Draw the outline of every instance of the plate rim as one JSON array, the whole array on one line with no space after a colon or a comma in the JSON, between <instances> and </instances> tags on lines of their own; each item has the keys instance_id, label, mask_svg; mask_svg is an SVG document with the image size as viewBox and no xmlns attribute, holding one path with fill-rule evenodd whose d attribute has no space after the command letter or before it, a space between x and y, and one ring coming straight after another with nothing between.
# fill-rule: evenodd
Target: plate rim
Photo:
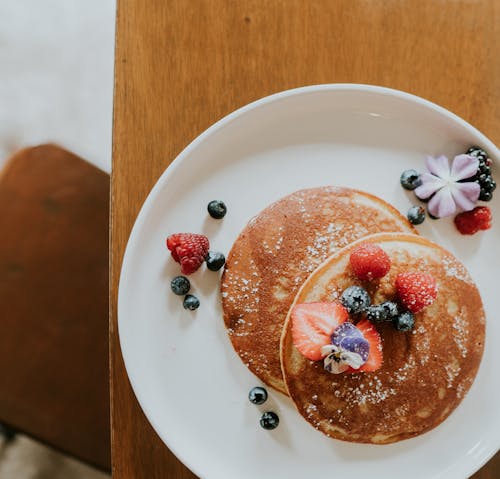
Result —
<instances>
[{"instance_id":1,"label":"plate rim","mask_svg":"<svg viewBox=\"0 0 500 479\"><path fill-rule=\"evenodd\" d=\"M490 152L492 157L500 160L500 151L488 137L468 122L456 114L441 106L431 101L410 93L396 89L370 84L348 83L327 83L310 85L284 90L268 95L242 106L226 115L214 123L193 139L174 159L165 169L156 181L141 206L129 235L121 263L117 295L117 329L121 353L129 381L140 407L153 429L167 448L191 471L199 477L205 477L197 464L193 464L161 431L155 423L154 416L145 403L133 371L132 362L127 352L126 340L121 332L120 310L124 310L122 286L125 282L126 272L131 255L138 242L138 236L147 215L159 193L172 175L186 157L209 137L233 121L251 111L272 103L291 97L320 92L341 92L350 93L354 92L369 93L398 98L423 106L445 117L450 121L463 127L476 137L477 143ZM462 469L467 478L488 462L500 449L500 434L492 448L482 448L482 454L478 456L476 461L468 461L466 470ZM442 474L446 473L445 469Z\"/></svg>"}]
</instances>

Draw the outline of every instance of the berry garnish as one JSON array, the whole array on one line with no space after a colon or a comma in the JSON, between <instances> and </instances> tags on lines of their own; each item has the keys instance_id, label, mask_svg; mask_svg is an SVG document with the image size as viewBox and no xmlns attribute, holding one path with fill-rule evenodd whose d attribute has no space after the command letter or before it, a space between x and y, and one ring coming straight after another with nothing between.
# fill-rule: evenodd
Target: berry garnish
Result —
<instances>
[{"instance_id":1,"label":"berry garnish","mask_svg":"<svg viewBox=\"0 0 500 479\"><path fill-rule=\"evenodd\" d=\"M365 318L355 326L359 329L363 336L369 344L369 353L366 362L358 369L349 368L348 372L371 372L377 370L381 367L383 362L382 345L380 336L373 324Z\"/></svg>"},{"instance_id":2,"label":"berry garnish","mask_svg":"<svg viewBox=\"0 0 500 479\"><path fill-rule=\"evenodd\" d=\"M413 190L418 187L421 183L420 175L416 170L410 169L411 170L406 170L401 174L400 181L402 187L408 190Z\"/></svg>"},{"instance_id":3,"label":"berry garnish","mask_svg":"<svg viewBox=\"0 0 500 479\"><path fill-rule=\"evenodd\" d=\"M461 213L456 216L454 221L457 228L463 235L471 235L481 230L486 230L491 228L491 223L492 217L490 209L487 207L484 206L478 207L471 211Z\"/></svg>"},{"instance_id":4,"label":"berry garnish","mask_svg":"<svg viewBox=\"0 0 500 479\"><path fill-rule=\"evenodd\" d=\"M329 303L304 303L295 305L291 311L292 329L292 336L294 345L304 357L313 360L319 360L324 356L321 352L322 346L329 344L331 336L335 328L346 321L348 317L348 311L339 302L333 302Z\"/></svg>"},{"instance_id":5,"label":"berry garnish","mask_svg":"<svg viewBox=\"0 0 500 479\"><path fill-rule=\"evenodd\" d=\"M350 265L355 275L362 280L369 280L381 278L386 275L390 268L391 264L391 260L385 251L379 246L373 243L366 242L355 247L350 256Z\"/></svg>"},{"instance_id":6,"label":"berry garnish","mask_svg":"<svg viewBox=\"0 0 500 479\"><path fill-rule=\"evenodd\" d=\"M361 332L353 323L345 322L335 329L331 337L332 344L346 351L352 352L360 355L364 363L367 360L370 346L368 342Z\"/></svg>"},{"instance_id":7,"label":"berry garnish","mask_svg":"<svg viewBox=\"0 0 500 479\"><path fill-rule=\"evenodd\" d=\"M367 291L363 288L359 286L349 286L342 294L340 300L342 304L347 310L350 314L357 314L362 312L370 305L371 301L370 297Z\"/></svg>"},{"instance_id":8,"label":"berry garnish","mask_svg":"<svg viewBox=\"0 0 500 479\"><path fill-rule=\"evenodd\" d=\"M416 225L422 224L424 221L426 216L426 212L424 207L420 206L413 206L408 210L407 217L411 224Z\"/></svg>"},{"instance_id":9,"label":"berry garnish","mask_svg":"<svg viewBox=\"0 0 500 479\"><path fill-rule=\"evenodd\" d=\"M410 331L414 326L414 317L413 313L409 311L405 311L393 319L393 324L395 328L399 331Z\"/></svg>"},{"instance_id":10,"label":"berry garnish","mask_svg":"<svg viewBox=\"0 0 500 479\"><path fill-rule=\"evenodd\" d=\"M386 302L376 305L369 306L365 311L366 316L370 321L379 322L388 321L392 321L399 313L397 304L393 302L387 301Z\"/></svg>"},{"instance_id":11,"label":"berry garnish","mask_svg":"<svg viewBox=\"0 0 500 479\"><path fill-rule=\"evenodd\" d=\"M437 296L437 283L433 276L429 274L418 272L406 272L404 273L399 273L396 278L396 289L401 302L411 313L416 313L433 303Z\"/></svg>"},{"instance_id":12,"label":"berry garnish","mask_svg":"<svg viewBox=\"0 0 500 479\"><path fill-rule=\"evenodd\" d=\"M209 249L209 241L207 237L203 235L191 233L178 233L169 236L166 241L167 246L171 253L173 259L181 264L181 272L187 275L196 271L204 261Z\"/></svg>"},{"instance_id":13,"label":"berry garnish","mask_svg":"<svg viewBox=\"0 0 500 479\"><path fill-rule=\"evenodd\" d=\"M206 260L207 268L212 271L218 271L225 263L225 256L221 253L219 252L209 251L206 257Z\"/></svg>"},{"instance_id":14,"label":"berry garnish","mask_svg":"<svg viewBox=\"0 0 500 479\"><path fill-rule=\"evenodd\" d=\"M171 281L171 290L177 295L185 295L189 292L190 288L190 282L187 277L181 276L175 276Z\"/></svg>"},{"instance_id":15,"label":"berry garnish","mask_svg":"<svg viewBox=\"0 0 500 479\"><path fill-rule=\"evenodd\" d=\"M265 403L268 397L268 395L266 389L258 386L251 389L248 396L249 400L252 404L259 405Z\"/></svg>"},{"instance_id":16,"label":"berry garnish","mask_svg":"<svg viewBox=\"0 0 500 479\"><path fill-rule=\"evenodd\" d=\"M267 411L269 412L264 412L261 417L260 422L261 427L267 430L272 430L279 426L279 418L277 414L271 411Z\"/></svg>"},{"instance_id":17,"label":"berry garnish","mask_svg":"<svg viewBox=\"0 0 500 479\"><path fill-rule=\"evenodd\" d=\"M487 155L486 151L476 146L473 146L468 149L466 154L477 158L481 161L482 160L486 161L487 159Z\"/></svg>"},{"instance_id":18,"label":"berry garnish","mask_svg":"<svg viewBox=\"0 0 500 479\"><path fill-rule=\"evenodd\" d=\"M481 189L479 200L487 202L491 200L493 196L492 192Z\"/></svg>"},{"instance_id":19,"label":"berry garnish","mask_svg":"<svg viewBox=\"0 0 500 479\"><path fill-rule=\"evenodd\" d=\"M184 299L183 304L184 309L191 310L191 311L195 310L199 307L200 303L199 299L195 296L190 294L187 294Z\"/></svg>"},{"instance_id":20,"label":"berry garnish","mask_svg":"<svg viewBox=\"0 0 500 479\"><path fill-rule=\"evenodd\" d=\"M225 216L227 212L227 208L224 202L223 202L219 200L214 200L209 202L207 208L208 212L212 218L217 219L221 219Z\"/></svg>"}]
</instances>

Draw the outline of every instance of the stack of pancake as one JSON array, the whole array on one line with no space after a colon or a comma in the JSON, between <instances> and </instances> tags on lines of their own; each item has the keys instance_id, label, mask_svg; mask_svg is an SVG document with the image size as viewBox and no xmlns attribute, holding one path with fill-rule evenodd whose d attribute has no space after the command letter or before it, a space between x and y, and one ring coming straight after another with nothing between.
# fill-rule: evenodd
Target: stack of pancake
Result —
<instances>
[{"instance_id":1,"label":"stack of pancake","mask_svg":"<svg viewBox=\"0 0 500 479\"><path fill-rule=\"evenodd\" d=\"M408 221L390 205L373 195L346 188L324 187L298 191L272 204L251 220L238 237L227 259L221 285L224 320L234 348L251 371L267 384L289 396L305 419L328 436L355 442L390 443L420 434L438 425L455 409L469 388L477 372L483 351L485 322L481 298L466 269L451 253L418 235ZM292 344L289 312L293 304L336 300L347 286L358 284L368 289L374 303L395 299L394 282L397 273L410 270L430 272L438 282L439 294L433 305L416 314L414 331L398 332L389 322L375 325L382 339L384 362L382 368L374 372L334 375L324 370L322 361L316 362L305 359ZM360 282L349 270L349 257L352 247L362 241L371 241L381 246L390 256L392 264L389 274L372 285Z\"/></svg>"}]
</instances>

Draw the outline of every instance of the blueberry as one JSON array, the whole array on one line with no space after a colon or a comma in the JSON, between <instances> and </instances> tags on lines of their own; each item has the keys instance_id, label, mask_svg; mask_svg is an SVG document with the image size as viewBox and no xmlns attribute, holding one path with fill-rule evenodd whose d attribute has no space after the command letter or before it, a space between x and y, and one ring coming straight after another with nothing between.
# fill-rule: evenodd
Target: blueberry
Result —
<instances>
[{"instance_id":1,"label":"blueberry","mask_svg":"<svg viewBox=\"0 0 500 479\"><path fill-rule=\"evenodd\" d=\"M226 206L223 201L217 200L213 200L208 203L207 209L211 217L215 218L216 219L222 219L226 214L227 210Z\"/></svg>"},{"instance_id":2,"label":"blueberry","mask_svg":"<svg viewBox=\"0 0 500 479\"><path fill-rule=\"evenodd\" d=\"M250 390L250 391L248 396L249 400L252 404L260 405L266 402L267 398L268 398L268 394L265 388L261 387L255 387Z\"/></svg>"},{"instance_id":3,"label":"blueberry","mask_svg":"<svg viewBox=\"0 0 500 479\"><path fill-rule=\"evenodd\" d=\"M410 311L405 311L393 319L393 323L395 328L399 331L410 331L414 326L414 316Z\"/></svg>"},{"instance_id":4,"label":"blueberry","mask_svg":"<svg viewBox=\"0 0 500 479\"><path fill-rule=\"evenodd\" d=\"M175 276L171 281L171 290L177 295L185 295L189 292L190 288L190 282L187 277L181 276Z\"/></svg>"},{"instance_id":5,"label":"blueberry","mask_svg":"<svg viewBox=\"0 0 500 479\"><path fill-rule=\"evenodd\" d=\"M263 413L260 420L260 424L264 429L268 430L272 430L278 427L279 422L279 418L277 414L271 411L268 411Z\"/></svg>"},{"instance_id":6,"label":"blueberry","mask_svg":"<svg viewBox=\"0 0 500 479\"><path fill-rule=\"evenodd\" d=\"M419 173L415 170L411 169L410 170L406 170L401 174L400 181L402 187L408 190L413 190L422 184Z\"/></svg>"},{"instance_id":7,"label":"blueberry","mask_svg":"<svg viewBox=\"0 0 500 479\"><path fill-rule=\"evenodd\" d=\"M363 288L359 286L352 286L343 291L341 298L341 302L348 312L354 314L360 313L364 310L369 306L371 302L370 297L367 291Z\"/></svg>"},{"instance_id":8,"label":"blueberry","mask_svg":"<svg viewBox=\"0 0 500 479\"><path fill-rule=\"evenodd\" d=\"M212 271L218 271L225 263L225 256L221 253L219 252L209 251L206 257L206 264L208 269Z\"/></svg>"},{"instance_id":9,"label":"blueberry","mask_svg":"<svg viewBox=\"0 0 500 479\"><path fill-rule=\"evenodd\" d=\"M378 305L374 305L367 308L365 312L368 319L375 322L392 321L399 313L397 304L393 302L388 301Z\"/></svg>"},{"instance_id":10,"label":"blueberry","mask_svg":"<svg viewBox=\"0 0 500 479\"><path fill-rule=\"evenodd\" d=\"M426 216L425 209L421 206L413 206L408 210L407 217L411 224L416 225L418 225L424 222Z\"/></svg>"},{"instance_id":11,"label":"blueberry","mask_svg":"<svg viewBox=\"0 0 500 479\"><path fill-rule=\"evenodd\" d=\"M187 294L184 299L183 304L184 309L187 309L192 311L197 309L199 307L200 303L199 299L195 296L190 294Z\"/></svg>"}]
</instances>

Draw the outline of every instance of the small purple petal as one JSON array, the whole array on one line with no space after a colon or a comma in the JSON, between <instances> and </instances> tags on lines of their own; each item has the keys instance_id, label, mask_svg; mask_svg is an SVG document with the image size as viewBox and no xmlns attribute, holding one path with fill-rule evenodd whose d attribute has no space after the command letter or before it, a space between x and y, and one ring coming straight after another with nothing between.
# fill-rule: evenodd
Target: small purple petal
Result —
<instances>
[{"instance_id":1,"label":"small purple petal","mask_svg":"<svg viewBox=\"0 0 500 479\"><path fill-rule=\"evenodd\" d=\"M456 155L453 161L451 169L451 176L454 181L470 178L475 175L478 169L479 165L479 160L476 158L466 154Z\"/></svg>"},{"instance_id":2,"label":"small purple petal","mask_svg":"<svg viewBox=\"0 0 500 479\"><path fill-rule=\"evenodd\" d=\"M480 192L480 187L478 183L474 182L467 182L465 183L456 183L451 190L452 195L456 205L464 211L468 211L473 210L479 198Z\"/></svg>"},{"instance_id":3,"label":"small purple petal","mask_svg":"<svg viewBox=\"0 0 500 479\"><path fill-rule=\"evenodd\" d=\"M427 157L426 162L427 167L430 173L434 174L434 175L444 179L448 178L450 174L450 168L449 161L447 157L443 155L436 158L429 156Z\"/></svg>"},{"instance_id":4,"label":"small purple petal","mask_svg":"<svg viewBox=\"0 0 500 479\"><path fill-rule=\"evenodd\" d=\"M441 218L453 215L456 210L456 205L451 193L450 188L446 187L440 189L433 197L429 202L428 206L428 210L432 215L436 217Z\"/></svg>"},{"instance_id":5,"label":"small purple petal","mask_svg":"<svg viewBox=\"0 0 500 479\"><path fill-rule=\"evenodd\" d=\"M426 199L443 187L446 183L441 179L429 173L421 173L420 177L422 184L413 191L419 199Z\"/></svg>"}]
</instances>

